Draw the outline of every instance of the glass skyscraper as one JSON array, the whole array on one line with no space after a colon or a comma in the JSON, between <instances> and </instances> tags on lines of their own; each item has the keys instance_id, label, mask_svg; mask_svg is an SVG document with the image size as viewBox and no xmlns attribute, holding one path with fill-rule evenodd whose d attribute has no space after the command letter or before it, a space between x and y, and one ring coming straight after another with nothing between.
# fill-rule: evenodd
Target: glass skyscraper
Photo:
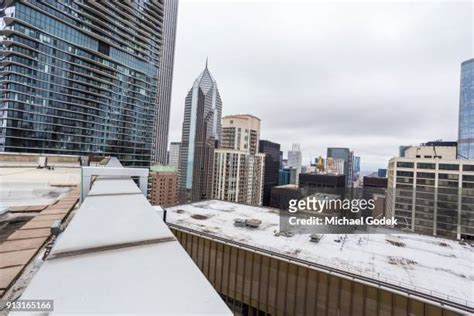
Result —
<instances>
[{"instance_id":1,"label":"glass skyscraper","mask_svg":"<svg viewBox=\"0 0 474 316\"><path fill-rule=\"evenodd\" d=\"M259 152L265 154L264 186L263 199L263 206L270 206L271 188L279 185L280 167L281 163L280 148L280 144L276 143L266 140L260 140L259 147Z\"/></svg>"},{"instance_id":2,"label":"glass skyscraper","mask_svg":"<svg viewBox=\"0 0 474 316\"><path fill-rule=\"evenodd\" d=\"M158 75L161 56L164 11L163 0L110 1L60 0L36 0L14 1L5 1L1 13L2 54L0 67L2 88L0 103L0 151L81 155L116 156L124 165L149 166L151 158L158 87Z\"/></svg>"},{"instance_id":3,"label":"glass skyscraper","mask_svg":"<svg viewBox=\"0 0 474 316\"><path fill-rule=\"evenodd\" d=\"M353 175L354 171L353 167L354 157L353 152L349 151L351 150L347 148L328 148L327 151L327 158L340 159L344 161L344 174L346 177L346 187L352 187L353 185Z\"/></svg>"},{"instance_id":4,"label":"glass skyscraper","mask_svg":"<svg viewBox=\"0 0 474 316\"><path fill-rule=\"evenodd\" d=\"M459 116L458 147L458 158L463 159L474 159L474 58L461 63L460 97Z\"/></svg>"},{"instance_id":5,"label":"glass skyscraper","mask_svg":"<svg viewBox=\"0 0 474 316\"><path fill-rule=\"evenodd\" d=\"M192 202L211 198L212 194L213 166L214 158L214 150L218 145L221 135L222 102L215 80L209 71L206 62L206 66L194 83L187 95L185 101L185 105L180 158L179 174L180 202Z\"/></svg>"},{"instance_id":6,"label":"glass skyscraper","mask_svg":"<svg viewBox=\"0 0 474 316\"><path fill-rule=\"evenodd\" d=\"M175 44L178 7L178 0L164 0L164 16L163 39L163 44L162 57L160 63L158 98L156 114L156 120L155 124L156 130L154 148L152 156L152 161L161 164L167 164L167 149L168 141L171 98L173 74Z\"/></svg>"}]
</instances>

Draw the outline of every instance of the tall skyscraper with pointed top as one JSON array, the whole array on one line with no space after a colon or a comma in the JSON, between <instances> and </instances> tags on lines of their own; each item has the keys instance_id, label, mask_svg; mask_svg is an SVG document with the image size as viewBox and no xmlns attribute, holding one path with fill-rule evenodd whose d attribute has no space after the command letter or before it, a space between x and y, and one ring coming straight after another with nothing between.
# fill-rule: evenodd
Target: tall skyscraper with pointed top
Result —
<instances>
[{"instance_id":1,"label":"tall skyscraper with pointed top","mask_svg":"<svg viewBox=\"0 0 474 316\"><path fill-rule=\"evenodd\" d=\"M209 70L207 60L205 68L197 78L186 96L183 126L179 170L179 196L180 202L192 202L201 200L211 198L212 192L213 166L214 150L218 145L221 133L222 102L216 82Z\"/></svg>"}]
</instances>

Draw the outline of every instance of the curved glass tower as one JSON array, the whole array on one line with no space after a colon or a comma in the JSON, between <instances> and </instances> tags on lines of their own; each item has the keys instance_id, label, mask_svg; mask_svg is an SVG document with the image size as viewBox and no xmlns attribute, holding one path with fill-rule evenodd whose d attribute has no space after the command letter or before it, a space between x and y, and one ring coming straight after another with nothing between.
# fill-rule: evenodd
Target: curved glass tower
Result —
<instances>
[{"instance_id":1,"label":"curved glass tower","mask_svg":"<svg viewBox=\"0 0 474 316\"><path fill-rule=\"evenodd\" d=\"M206 63L206 67L194 82L193 86L189 91L185 101L185 108L182 135L179 172L180 194L180 198L181 202L188 202L211 198L212 192L212 177L214 150L220 138L221 132L222 101L215 80L209 71Z\"/></svg>"},{"instance_id":2,"label":"curved glass tower","mask_svg":"<svg viewBox=\"0 0 474 316\"><path fill-rule=\"evenodd\" d=\"M459 117L458 146L458 158L463 159L474 159L474 58L461 63L461 75L460 94Z\"/></svg>"},{"instance_id":3,"label":"curved glass tower","mask_svg":"<svg viewBox=\"0 0 474 316\"><path fill-rule=\"evenodd\" d=\"M177 24L178 4L178 0L164 0L163 43L162 57L160 61L160 68L158 84L158 99L156 113L155 112L156 120L155 125L156 129L155 134L155 139L152 157L153 162L165 165L167 162L167 153L170 113L173 75L174 57Z\"/></svg>"},{"instance_id":4,"label":"curved glass tower","mask_svg":"<svg viewBox=\"0 0 474 316\"><path fill-rule=\"evenodd\" d=\"M116 156L125 165L148 166L151 159L159 74L163 32L163 0L121 1L44 0L14 1L3 1L0 10L0 33L2 40L0 55L1 88L0 95L0 151L79 155Z\"/></svg>"}]
</instances>

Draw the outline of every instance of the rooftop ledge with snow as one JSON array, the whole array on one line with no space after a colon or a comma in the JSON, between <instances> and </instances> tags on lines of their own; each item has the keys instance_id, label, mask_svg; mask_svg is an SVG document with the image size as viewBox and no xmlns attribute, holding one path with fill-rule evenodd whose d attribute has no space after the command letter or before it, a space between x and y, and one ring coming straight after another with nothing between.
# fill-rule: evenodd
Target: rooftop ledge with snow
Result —
<instances>
[{"instance_id":1,"label":"rooftop ledge with snow","mask_svg":"<svg viewBox=\"0 0 474 316\"><path fill-rule=\"evenodd\" d=\"M369 234L347 235L344 243L334 242L340 235L324 235L318 243L310 242L310 234L297 234L291 237L275 236L275 232L279 230L279 219L278 210L264 207L257 207L216 200L209 200L167 208L167 223L175 225L219 238L261 249L265 252L270 252L312 263L320 267L325 266L332 270L343 271L373 280L395 285L400 288L455 302L459 302L473 307L474 297L473 289L474 279L474 247L467 244L463 245L456 241L415 234ZM236 227L233 221L238 218L243 219L255 218L263 222L258 228Z\"/></svg>"}]
</instances>

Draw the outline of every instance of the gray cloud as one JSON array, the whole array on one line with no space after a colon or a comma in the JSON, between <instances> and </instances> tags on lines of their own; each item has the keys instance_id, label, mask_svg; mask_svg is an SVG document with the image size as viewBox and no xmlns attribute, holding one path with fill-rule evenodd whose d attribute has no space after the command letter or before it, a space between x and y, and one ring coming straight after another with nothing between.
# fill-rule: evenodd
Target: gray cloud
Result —
<instances>
[{"instance_id":1,"label":"gray cloud","mask_svg":"<svg viewBox=\"0 0 474 316\"><path fill-rule=\"evenodd\" d=\"M170 140L180 140L185 95L204 66L205 57L209 55L209 67L217 81L223 101L223 114L250 113L262 118L262 137L282 144L282 150L287 151L293 142L301 143L305 162L318 155L325 155L327 146L343 146L352 148L362 159L362 169L367 170L386 166L388 159L396 154L400 144L412 144L435 139L456 140L457 134L460 62L473 57L473 5L471 1L459 2L370 2L366 3L330 2L208 2L180 1L170 132Z\"/></svg>"}]
</instances>

